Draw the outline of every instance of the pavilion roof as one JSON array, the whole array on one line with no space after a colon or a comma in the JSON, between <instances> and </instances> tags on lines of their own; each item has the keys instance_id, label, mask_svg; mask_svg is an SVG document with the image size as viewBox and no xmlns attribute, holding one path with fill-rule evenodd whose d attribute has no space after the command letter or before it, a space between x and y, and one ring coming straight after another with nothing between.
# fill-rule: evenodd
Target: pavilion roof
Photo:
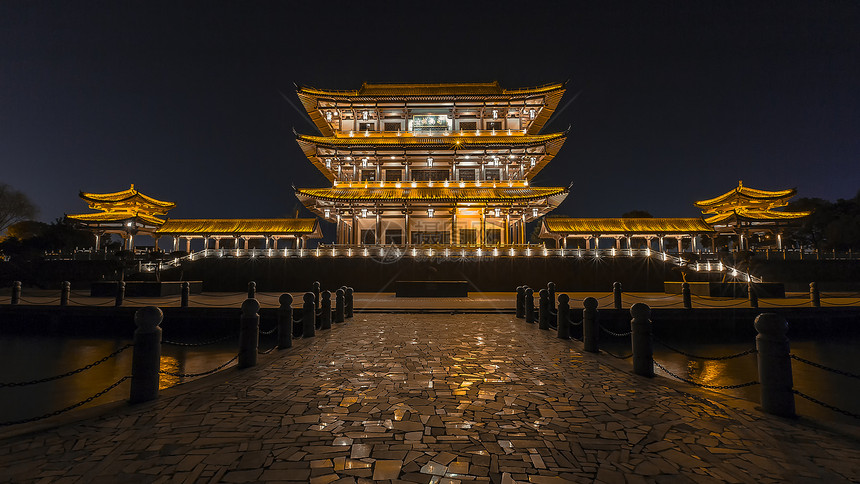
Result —
<instances>
[{"instance_id":1,"label":"pavilion roof","mask_svg":"<svg viewBox=\"0 0 860 484\"><path fill-rule=\"evenodd\" d=\"M506 97L541 94L565 88L565 83L552 83L534 87L511 89L503 89L497 81L480 83L363 83L359 90L335 90L321 89L305 86L298 86L298 92L314 96L337 97L428 97L491 96Z\"/></svg>"},{"instance_id":2,"label":"pavilion roof","mask_svg":"<svg viewBox=\"0 0 860 484\"><path fill-rule=\"evenodd\" d=\"M129 189L116 192L99 194L98 193L80 192L79 196L83 199L89 202L91 206L96 205L108 206L122 203L123 202L136 202L143 205L149 205L157 209L164 209L157 213L166 213L166 211L175 207L175 203L155 199L140 192L134 188L134 184L131 184Z\"/></svg>"},{"instance_id":3,"label":"pavilion roof","mask_svg":"<svg viewBox=\"0 0 860 484\"><path fill-rule=\"evenodd\" d=\"M724 212L705 219L706 223L713 225L737 221L754 222L774 222L796 220L810 215L813 212L792 212L769 210L749 209L740 208Z\"/></svg>"},{"instance_id":4,"label":"pavilion roof","mask_svg":"<svg viewBox=\"0 0 860 484\"><path fill-rule=\"evenodd\" d=\"M739 207L769 209L784 206L788 203L787 200L796 195L797 191L795 188L776 191L769 191L751 188L743 186L742 181L739 181L739 186L724 194L714 198L695 202L695 206L703 209L703 213L719 213L733 210Z\"/></svg>"},{"instance_id":5,"label":"pavilion roof","mask_svg":"<svg viewBox=\"0 0 860 484\"><path fill-rule=\"evenodd\" d=\"M444 203L457 202L500 203L523 202L559 196L565 198L569 190L563 187L425 187L412 188L378 187L343 187L308 189L296 189L296 193L299 198L347 202L439 202Z\"/></svg>"},{"instance_id":6,"label":"pavilion roof","mask_svg":"<svg viewBox=\"0 0 860 484\"><path fill-rule=\"evenodd\" d=\"M158 226L166 222L163 219L144 213L124 211L113 211L109 212L101 212L85 214L78 214L66 215L67 218L86 223L100 223L123 222L136 219L149 225Z\"/></svg>"},{"instance_id":7,"label":"pavilion roof","mask_svg":"<svg viewBox=\"0 0 860 484\"><path fill-rule=\"evenodd\" d=\"M183 235L202 234L215 235L226 234L230 235L239 234L290 234L297 235L314 233L318 227L317 219L169 219L157 230L157 234L174 235Z\"/></svg>"},{"instance_id":8,"label":"pavilion roof","mask_svg":"<svg viewBox=\"0 0 860 484\"><path fill-rule=\"evenodd\" d=\"M584 234L653 234L713 232L712 228L701 218L584 218L546 217L543 222L546 231L563 234L579 233Z\"/></svg>"}]
</instances>

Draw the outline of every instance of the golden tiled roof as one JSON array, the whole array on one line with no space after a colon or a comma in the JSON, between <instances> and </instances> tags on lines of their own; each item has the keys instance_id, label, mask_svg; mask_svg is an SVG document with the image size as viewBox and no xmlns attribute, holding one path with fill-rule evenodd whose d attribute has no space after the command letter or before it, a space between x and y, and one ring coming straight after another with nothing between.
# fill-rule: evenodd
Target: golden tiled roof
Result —
<instances>
[{"instance_id":1,"label":"golden tiled roof","mask_svg":"<svg viewBox=\"0 0 860 484\"><path fill-rule=\"evenodd\" d=\"M739 181L739 186L724 194L714 198L695 202L695 206L704 209L702 213L718 213L731 210L737 207L756 207L767 209L784 206L788 203L787 199L793 197L797 193L796 189L790 189L775 191L770 191L755 189L743 186L742 181Z\"/></svg>"},{"instance_id":2,"label":"golden tiled roof","mask_svg":"<svg viewBox=\"0 0 860 484\"><path fill-rule=\"evenodd\" d=\"M336 97L442 97L465 96L517 96L541 94L564 88L565 83L552 83L535 87L511 89L503 89L497 81L488 83L363 83L361 88L357 90L332 90L320 89L304 86L298 88L299 93L315 96Z\"/></svg>"},{"instance_id":3,"label":"golden tiled roof","mask_svg":"<svg viewBox=\"0 0 860 484\"><path fill-rule=\"evenodd\" d=\"M117 192L101 194L85 192L80 192L79 196L83 199L89 202L99 204L109 204L130 201L137 198L139 202L167 210L171 209L175 207L175 203L158 200L142 193L135 189L133 184L129 187L131 188Z\"/></svg>"},{"instance_id":4,"label":"golden tiled roof","mask_svg":"<svg viewBox=\"0 0 860 484\"><path fill-rule=\"evenodd\" d=\"M112 212L103 212L84 214L78 214L66 215L67 218L84 222L120 222L134 219L138 219L151 225L157 226L166 222L162 219L146 214L122 211L116 211Z\"/></svg>"},{"instance_id":5,"label":"golden tiled roof","mask_svg":"<svg viewBox=\"0 0 860 484\"><path fill-rule=\"evenodd\" d=\"M341 148L346 147L357 149L364 146L371 147L383 147L430 148L452 150L487 146L497 147L518 146L539 146L553 140L566 138L567 132L560 132L543 135L522 135L520 131L508 136L506 131L500 131L494 136L485 134L481 135L468 134L445 136L422 136L404 135L398 136L394 133L377 133L366 137L360 132L352 136L343 136L325 137L305 135L297 135L297 140L308 142L320 146Z\"/></svg>"},{"instance_id":6,"label":"golden tiled roof","mask_svg":"<svg viewBox=\"0 0 860 484\"><path fill-rule=\"evenodd\" d=\"M158 234L179 235L204 234L210 235L221 234L268 234L272 235L279 234L310 234L316 230L317 219L169 219L156 231Z\"/></svg>"},{"instance_id":7,"label":"golden tiled roof","mask_svg":"<svg viewBox=\"0 0 860 484\"><path fill-rule=\"evenodd\" d=\"M544 224L547 231L562 234L574 233L585 234L661 234L710 232L714 230L700 218L574 218L548 217L544 219Z\"/></svg>"},{"instance_id":8,"label":"golden tiled roof","mask_svg":"<svg viewBox=\"0 0 860 484\"><path fill-rule=\"evenodd\" d=\"M767 221L796 220L808 216L813 212L790 212L767 210L750 210L739 208L739 209L723 212L705 219L706 223L713 225L733 219L740 219L746 221Z\"/></svg>"},{"instance_id":9,"label":"golden tiled roof","mask_svg":"<svg viewBox=\"0 0 860 484\"><path fill-rule=\"evenodd\" d=\"M378 201L401 202L458 202L499 203L531 201L561 195L566 196L568 189L560 187L421 187L414 188L372 187L336 187L334 188L304 189L296 189L296 193L300 200L306 198L330 201L353 202L374 202Z\"/></svg>"}]
</instances>

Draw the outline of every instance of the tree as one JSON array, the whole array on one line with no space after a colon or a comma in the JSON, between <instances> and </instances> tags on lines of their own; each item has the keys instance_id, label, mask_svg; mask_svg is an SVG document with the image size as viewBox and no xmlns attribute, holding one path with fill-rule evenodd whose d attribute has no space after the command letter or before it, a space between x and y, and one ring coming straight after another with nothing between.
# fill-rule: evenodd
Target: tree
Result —
<instances>
[{"instance_id":1,"label":"tree","mask_svg":"<svg viewBox=\"0 0 860 484\"><path fill-rule=\"evenodd\" d=\"M621 218L653 218L653 215L647 211L641 210L632 210L622 214Z\"/></svg>"},{"instance_id":2,"label":"tree","mask_svg":"<svg viewBox=\"0 0 860 484\"><path fill-rule=\"evenodd\" d=\"M39 210L36 207L25 194L4 183L0 183L0 232L4 231L11 225L19 221L35 218Z\"/></svg>"}]
</instances>

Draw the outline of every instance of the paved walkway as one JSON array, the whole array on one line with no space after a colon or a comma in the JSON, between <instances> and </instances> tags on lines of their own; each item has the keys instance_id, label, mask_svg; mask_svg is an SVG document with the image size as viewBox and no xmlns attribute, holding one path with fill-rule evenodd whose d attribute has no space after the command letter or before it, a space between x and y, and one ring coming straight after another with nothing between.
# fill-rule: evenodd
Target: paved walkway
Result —
<instances>
[{"instance_id":1,"label":"paved walkway","mask_svg":"<svg viewBox=\"0 0 860 484\"><path fill-rule=\"evenodd\" d=\"M362 314L287 352L266 356L259 367L243 371L233 370L184 392L180 388L154 402L122 409L100 417L0 442L0 477L11 482L212 482L309 481L313 483L385 481L416 482L595 482L618 483L661 482L844 482L860 480L860 443L778 418L725 406L721 396L703 398L661 378L644 379L613 367L601 356L581 354L579 342L567 343L507 315Z\"/></svg>"}]
</instances>

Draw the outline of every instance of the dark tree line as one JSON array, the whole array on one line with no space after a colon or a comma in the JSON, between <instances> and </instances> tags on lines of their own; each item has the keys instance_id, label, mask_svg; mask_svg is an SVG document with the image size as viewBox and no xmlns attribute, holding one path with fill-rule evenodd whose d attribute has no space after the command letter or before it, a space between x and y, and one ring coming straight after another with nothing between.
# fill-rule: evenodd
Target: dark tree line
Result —
<instances>
[{"instance_id":1,"label":"dark tree line","mask_svg":"<svg viewBox=\"0 0 860 484\"><path fill-rule=\"evenodd\" d=\"M785 210L794 211L813 211L811 215L803 220L801 226L787 237L790 242L807 247L811 246L821 250L860 250L860 190L853 199L839 199L833 202L817 198L801 198L788 204Z\"/></svg>"},{"instance_id":2,"label":"dark tree line","mask_svg":"<svg viewBox=\"0 0 860 484\"><path fill-rule=\"evenodd\" d=\"M93 246L93 236L90 232L78 229L64 219L58 219L50 224L30 220L19 222L8 227L7 232L7 237L0 242L0 253L12 258L33 259L38 258L45 252L66 251Z\"/></svg>"}]
</instances>

